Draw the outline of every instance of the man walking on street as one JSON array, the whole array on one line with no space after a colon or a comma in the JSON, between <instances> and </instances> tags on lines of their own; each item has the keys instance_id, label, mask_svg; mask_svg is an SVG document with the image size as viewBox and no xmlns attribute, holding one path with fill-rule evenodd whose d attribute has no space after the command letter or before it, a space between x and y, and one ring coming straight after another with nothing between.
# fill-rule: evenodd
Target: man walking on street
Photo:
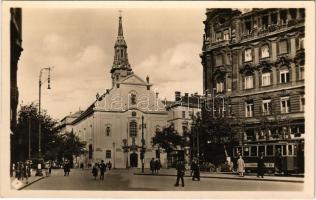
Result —
<instances>
[{"instance_id":1,"label":"man walking on street","mask_svg":"<svg viewBox=\"0 0 316 200\"><path fill-rule=\"evenodd\" d=\"M258 179L260 175L263 179L264 171L264 163L263 156L263 152L262 152L260 157L258 158L257 167L257 175Z\"/></svg>"},{"instance_id":2,"label":"man walking on street","mask_svg":"<svg viewBox=\"0 0 316 200\"><path fill-rule=\"evenodd\" d=\"M183 161L180 160L180 162L179 160L176 168L177 170L177 177L176 184L173 186L177 186L175 187L179 186L179 181L181 178L182 187L184 187L184 177L183 179L185 172L185 167Z\"/></svg>"},{"instance_id":3,"label":"man walking on street","mask_svg":"<svg viewBox=\"0 0 316 200\"><path fill-rule=\"evenodd\" d=\"M101 160L100 169L100 180L104 180L104 174L106 170L106 165L105 165L103 160Z\"/></svg>"},{"instance_id":4,"label":"man walking on street","mask_svg":"<svg viewBox=\"0 0 316 200\"><path fill-rule=\"evenodd\" d=\"M153 157L152 160L150 162L150 168L152 172L152 174L154 174L155 168L155 162Z\"/></svg>"}]
</instances>

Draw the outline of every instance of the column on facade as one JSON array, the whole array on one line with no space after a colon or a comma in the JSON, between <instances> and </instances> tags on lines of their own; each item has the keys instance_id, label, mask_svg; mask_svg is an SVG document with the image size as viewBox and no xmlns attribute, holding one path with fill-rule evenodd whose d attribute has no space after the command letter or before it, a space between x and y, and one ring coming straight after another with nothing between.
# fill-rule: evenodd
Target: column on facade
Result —
<instances>
[{"instance_id":1,"label":"column on facade","mask_svg":"<svg viewBox=\"0 0 316 200\"><path fill-rule=\"evenodd\" d=\"M255 80L255 88L258 89L259 87L259 77L260 79L259 75L259 71L257 70L256 69L254 73L255 77L254 76Z\"/></svg>"},{"instance_id":2,"label":"column on facade","mask_svg":"<svg viewBox=\"0 0 316 200\"><path fill-rule=\"evenodd\" d=\"M276 67L273 66L272 69L272 81L273 85L277 85L277 71Z\"/></svg>"},{"instance_id":3,"label":"column on facade","mask_svg":"<svg viewBox=\"0 0 316 200\"><path fill-rule=\"evenodd\" d=\"M291 68L291 82L296 82L296 68L295 63L291 62L290 66Z\"/></svg>"}]
</instances>

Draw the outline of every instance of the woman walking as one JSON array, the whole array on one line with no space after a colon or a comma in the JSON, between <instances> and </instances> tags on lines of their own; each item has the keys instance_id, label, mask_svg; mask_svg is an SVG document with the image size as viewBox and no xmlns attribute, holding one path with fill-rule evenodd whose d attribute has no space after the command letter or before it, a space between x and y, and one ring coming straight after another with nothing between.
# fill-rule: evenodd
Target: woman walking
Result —
<instances>
[{"instance_id":1,"label":"woman walking","mask_svg":"<svg viewBox=\"0 0 316 200\"><path fill-rule=\"evenodd\" d=\"M243 160L241 155L240 154L238 161L237 159L237 163L238 169L237 170L239 174L239 175L243 177L244 175L245 169L245 165L244 160Z\"/></svg>"},{"instance_id":2,"label":"woman walking","mask_svg":"<svg viewBox=\"0 0 316 200\"><path fill-rule=\"evenodd\" d=\"M94 166L93 165L92 173L94 177L95 181L98 175L98 165L96 162Z\"/></svg>"}]
</instances>

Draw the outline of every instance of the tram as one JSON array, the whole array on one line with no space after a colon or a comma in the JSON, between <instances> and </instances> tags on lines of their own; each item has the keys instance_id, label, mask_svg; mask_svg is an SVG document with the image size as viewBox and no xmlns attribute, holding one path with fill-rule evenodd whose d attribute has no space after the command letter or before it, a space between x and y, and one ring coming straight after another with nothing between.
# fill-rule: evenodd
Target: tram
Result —
<instances>
[{"instance_id":1,"label":"tram","mask_svg":"<svg viewBox=\"0 0 316 200\"><path fill-rule=\"evenodd\" d=\"M304 173L304 139L292 139L288 140L269 141L259 142L253 142L245 143L239 146L235 146L233 149L233 157L236 162L240 154L241 155L245 163L246 172L256 172L257 168L257 162L258 158L262 153L264 158L265 168L266 173L280 173L284 174L299 173Z\"/></svg>"}]
</instances>

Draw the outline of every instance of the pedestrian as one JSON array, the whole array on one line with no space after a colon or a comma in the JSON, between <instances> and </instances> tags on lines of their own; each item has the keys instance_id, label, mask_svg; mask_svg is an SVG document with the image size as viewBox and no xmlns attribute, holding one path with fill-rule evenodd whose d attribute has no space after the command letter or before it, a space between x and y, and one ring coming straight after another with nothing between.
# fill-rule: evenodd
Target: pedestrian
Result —
<instances>
[{"instance_id":1,"label":"pedestrian","mask_svg":"<svg viewBox=\"0 0 316 200\"><path fill-rule=\"evenodd\" d=\"M155 168L155 162L153 157L152 160L150 162L150 168L152 172L152 174L154 174Z\"/></svg>"},{"instance_id":2,"label":"pedestrian","mask_svg":"<svg viewBox=\"0 0 316 200\"><path fill-rule=\"evenodd\" d=\"M281 153L280 148L277 148L277 150L275 156L275 174L283 172L282 171L282 157Z\"/></svg>"},{"instance_id":3,"label":"pedestrian","mask_svg":"<svg viewBox=\"0 0 316 200\"><path fill-rule=\"evenodd\" d=\"M21 166L20 162L17 162L16 167L16 177L19 181L21 178Z\"/></svg>"},{"instance_id":4,"label":"pedestrian","mask_svg":"<svg viewBox=\"0 0 316 200\"><path fill-rule=\"evenodd\" d=\"M178 161L178 163L176 167L177 171L177 178L176 182L174 186L177 186L175 187L179 186L179 181L181 178L182 187L184 187L184 177L183 179L185 172L185 167L183 161L179 160L181 161Z\"/></svg>"},{"instance_id":5,"label":"pedestrian","mask_svg":"<svg viewBox=\"0 0 316 200\"><path fill-rule=\"evenodd\" d=\"M52 165L52 161L49 161L48 167L49 173L49 175L51 175Z\"/></svg>"},{"instance_id":6,"label":"pedestrian","mask_svg":"<svg viewBox=\"0 0 316 200\"><path fill-rule=\"evenodd\" d=\"M69 176L70 169L70 165L69 161L65 161L64 166L64 176Z\"/></svg>"},{"instance_id":7,"label":"pedestrian","mask_svg":"<svg viewBox=\"0 0 316 200\"><path fill-rule=\"evenodd\" d=\"M100 169L100 180L104 180L104 174L106 171L106 166L103 160L101 160Z\"/></svg>"},{"instance_id":8,"label":"pedestrian","mask_svg":"<svg viewBox=\"0 0 316 200\"><path fill-rule=\"evenodd\" d=\"M26 173L25 165L22 161L21 163L21 180L23 181L26 176L25 177Z\"/></svg>"},{"instance_id":9,"label":"pedestrian","mask_svg":"<svg viewBox=\"0 0 316 200\"><path fill-rule=\"evenodd\" d=\"M264 177L263 178L264 174L264 166L263 151L258 159L257 164L257 175L258 179L260 175L263 179Z\"/></svg>"},{"instance_id":10,"label":"pedestrian","mask_svg":"<svg viewBox=\"0 0 316 200\"><path fill-rule=\"evenodd\" d=\"M112 164L110 160L107 165L109 170L111 170L112 166Z\"/></svg>"},{"instance_id":11,"label":"pedestrian","mask_svg":"<svg viewBox=\"0 0 316 200\"><path fill-rule=\"evenodd\" d=\"M158 174L161 166L159 159L156 160L154 166L155 164L155 173Z\"/></svg>"},{"instance_id":12,"label":"pedestrian","mask_svg":"<svg viewBox=\"0 0 316 200\"><path fill-rule=\"evenodd\" d=\"M191 171L192 181L195 181L196 178L199 182L200 180L200 170L198 164L194 161L192 161L191 166Z\"/></svg>"},{"instance_id":13,"label":"pedestrian","mask_svg":"<svg viewBox=\"0 0 316 200\"><path fill-rule=\"evenodd\" d=\"M92 169L92 173L94 177L94 178L96 181L96 177L98 176L98 165L96 162Z\"/></svg>"},{"instance_id":14,"label":"pedestrian","mask_svg":"<svg viewBox=\"0 0 316 200\"><path fill-rule=\"evenodd\" d=\"M245 165L244 160L243 160L241 155L240 155L238 160L237 161L237 167L238 167L237 171L239 174L239 175L243 177L244 175L245 169Z\"/></svg>"},{"instance_id":15,"label":"pedestrian","mask_svg":"<svg viewBox=\"0 0 316 200\"><path fill-rule=\"evenodd\" d=\"M67 163L67 176L69 176L71 165L69 161Z\"/></svg>"},{"instance_id":16,"label":"pedestrian","mask_svg":"<svg viewBox=\"0 0 316 200\"><path fill-rule=\"evenodd\" d=\"M15 174L15 169L16 167L14 162L12 165L12 175L14 178Z\"/></svg>"}]
</instances>

